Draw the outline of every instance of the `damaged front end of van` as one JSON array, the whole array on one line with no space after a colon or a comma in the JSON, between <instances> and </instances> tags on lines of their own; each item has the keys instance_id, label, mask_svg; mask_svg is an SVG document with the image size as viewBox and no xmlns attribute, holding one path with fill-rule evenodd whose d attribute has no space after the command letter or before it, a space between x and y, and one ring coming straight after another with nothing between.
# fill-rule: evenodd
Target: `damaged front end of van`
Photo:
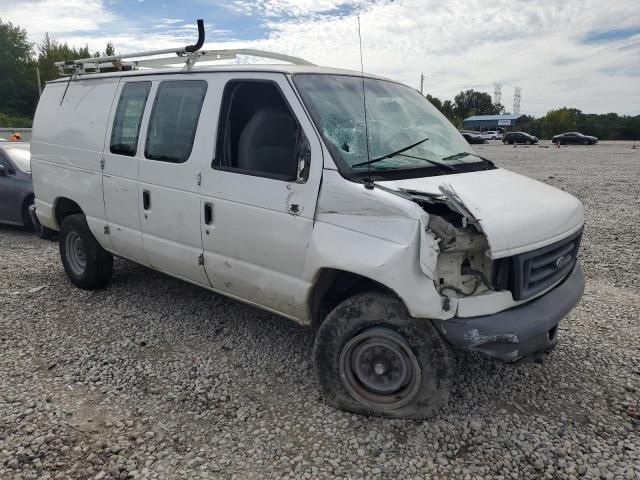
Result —
<instances>
[{"instance_id":1,"label":"damaged front end of van","mask_svg":"<svg viewBox=\"0 0 640 480\"><path fill-rule=\"evenodd\" d=\"M471 188L461 181L461 194L451 183L423 182L422 189L383 186L417 204L427 213L427 218L421 220L420 243L420 264L422 272L433 280L434 287L443 299L442 309L452 313L452 318L432 320L450 343L460 348L477 351L500 360L511 362L525 358L540 360L543 353L552 350L557 342L558 323L578 304L584 290L584 277L578 257L584 215L582 205L570 195L529 179L501 170L484 173L484 186L473 185L473 199L466 198ZM507 201L491 215L491 185ZM437 193L426 185L437 186ZM477 191L486 189L485 196ZM525 220L513 220L531 215Z\"/></svg>"},{"instance_id":2,"label":"damaged front end of van","mask_svg":"<svg viewBox=\"0 0 640 480\"><path fill-rule=\"evenodd\" d=\"M317 261L333 261L332 267L345 269L384 285L402 299L412 317L431 320L450 344L510 362L551 350L557 343L558 322L577 304L584 290L584 279L578 255L584 220L584 208L578 199L559 189L500 168L473 151L457 130L416 91L391 82L373 78L308 74L294 76L294 81L325 143L325 169L317 207L314 250Z\"/></svg>"}]
</instances>

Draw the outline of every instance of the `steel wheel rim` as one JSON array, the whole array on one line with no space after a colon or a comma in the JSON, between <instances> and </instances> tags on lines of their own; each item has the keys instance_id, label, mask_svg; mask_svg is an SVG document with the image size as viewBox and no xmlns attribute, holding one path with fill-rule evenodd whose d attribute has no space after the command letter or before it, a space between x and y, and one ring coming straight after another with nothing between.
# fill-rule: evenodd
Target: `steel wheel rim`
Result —
<instances>
[{"instance_id":1,"label":"steel wheel rim","mask_svg":"<svg viewBox=\"0 0 640 480\"><path fill-rule=\"evenodd\" d=\"M399 408L410 402L418 392L421 378L421 370L417 359L404 337L394 330L384 327L374 327L365 330L347 342L342 350L339 361L339 372L344 387L353 398L362 403L377 410L390 410Z\"/></svg>"},{"instance_id":2,"label":"steel wheel rim","mask_svg":"<svg viewBox=\"0 0 640 480\"><path fill-rule=\"evenodd\" d=\"M74 275L81 276L85 271L87 260L83 242L79 234L74 231L70 231L65 238L65 251L67 262Z\"/></svg>"}]
</instances>

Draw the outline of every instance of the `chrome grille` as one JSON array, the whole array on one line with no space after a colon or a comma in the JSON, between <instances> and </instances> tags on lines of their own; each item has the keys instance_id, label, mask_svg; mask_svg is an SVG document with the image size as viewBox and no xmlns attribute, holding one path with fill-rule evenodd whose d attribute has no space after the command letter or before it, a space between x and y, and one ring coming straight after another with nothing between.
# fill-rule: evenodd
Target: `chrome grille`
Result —
<instances>
[{"instance_id":1,"label":"chrome grille","mask_svg":"<svg viewBox=\"0 0 640 480\"><path fill-rule=\"evenodd\" d=\"M561 280L571 272L576 262L582 234L582 229L574 234L558 242L536 250L517 255L498 261L494 270L494 286L498 288L508 288L512 293L514 300L525 300L548 288Z\"/></svg>"}]
</instances>

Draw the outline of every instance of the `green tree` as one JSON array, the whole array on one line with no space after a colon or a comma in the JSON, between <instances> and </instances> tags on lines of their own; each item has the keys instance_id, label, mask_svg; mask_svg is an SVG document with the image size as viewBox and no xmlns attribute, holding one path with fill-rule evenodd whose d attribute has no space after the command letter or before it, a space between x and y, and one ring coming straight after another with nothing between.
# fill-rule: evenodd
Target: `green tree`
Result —
<instances>
[{"instance_id":1,"label":"green tree","mask_svg":"<svg viewBox=\"0 0 640 480\"><path fill-rule=\"evenodd\" d=\"M437 109L442 112L442 102L439 98L431 96L430 94L426 94L426 99Z\"/></svg>"},{"instance_id":2,"label":"green tree","mask_svg":"<svg viewBox=\"0 0 640 480\"><path fill-rule=\"evenodd\" d=\"M104 53L105 56L112 56L116 54L114 46L112 42L110 40L106 45Z\"/></svg>"},{"instance_id":3,"label":"green tree","mask_svg":"<svg viewBox=\"0 0 640 480\"><path fill-rule=\"evenodd\" d=\"M58 68L55 63L61 61L75 59L88 58L92 56L87 46L78 49L65 43L61 43L50 37L48 33L46 33L42 43L38 44L38 65L40 69L41 80L44 82L56 79L60 77L60 73Z\"/></svg>"},{"instance_id":4,"label":"green tree","mask_svg":"<svg viewBox=\"0 0 640 480\"><path fill-rule=\"evenodd\" d=\"M26 31L10 23L3 23L0 18L0 111L8 116L29 117L33 114L37 100L37 85L35 64L32 59L33 51L33 46L28 40Z\"/></svg>"},{"instance_id":5,"label":"green tree","mask_svg":"<svg viewBox=\"0 0 640 480\"><path fill-rule=\"evenodd\" d=\"M477 115L489 115L500 114L504 112L504 107L499 104L493 104L491 96L487 93L471 90L462 91L454 97L454 112L456 117L462 120L470 116Z\"/></svg>"},{"instance_id":6,"label":"green tree","mask_svg":"<svg viewBox=\"0 0 640 480\"><path fill-rule=\"evenodd\" d=\"M564 132L577 130L577 118L581 113L579 110L563 107L561 108L547 112L542 122L542 129L545 137L550 138L553 136Z\"/></svg>"}]
</instances>

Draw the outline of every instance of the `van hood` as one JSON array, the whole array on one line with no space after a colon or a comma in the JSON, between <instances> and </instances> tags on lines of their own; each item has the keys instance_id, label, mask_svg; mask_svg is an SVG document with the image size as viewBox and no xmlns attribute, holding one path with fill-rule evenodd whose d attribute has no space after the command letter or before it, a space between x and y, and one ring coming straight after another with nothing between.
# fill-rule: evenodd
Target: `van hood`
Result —
<instances>
[{"instance_id":1,"label":"van hood","mask_svg":"<svg viewBox=\"0 0 640 480\"><path fill-rule=\"evenodd\" d=\"M584 223L584 207L578 199L563 191L527 177L502 169L450 175L375 182L379 187L404 196L411 195L421 195L441 200L480 228L486 236L490 247L490 256L494 259L505 257L537 249L560 240L581 229Z\"/></svg>"}]
</instances>

